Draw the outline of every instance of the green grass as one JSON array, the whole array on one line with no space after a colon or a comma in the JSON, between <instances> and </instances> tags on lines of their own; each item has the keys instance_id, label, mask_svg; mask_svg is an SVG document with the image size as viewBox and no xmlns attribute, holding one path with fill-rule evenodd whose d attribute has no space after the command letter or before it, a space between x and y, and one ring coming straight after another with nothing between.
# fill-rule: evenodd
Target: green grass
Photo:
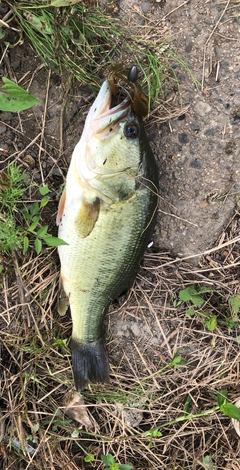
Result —
<instances>
[{"instance_id":1,"label":"green grass","mask_svg":"<svg viewBox=\"0 0 240 470\"><path fill-rule=\"evenodd\" d=\"M186 311L186 315L189 317L198 317L209 331L215 331L219 325L226 326L230 332L239 326L240 318L239 319L240 307L240 294L233 294L229 296L227 303L224 307L224 300L220 292L218 292L211 288L204 286L191 285L183 289L178 292L179 300L174 302L174 305L179 306L183 303L187 306ZM213 294L218 300L220 313L216 314L216 310L214 307L211 312L211 306L209 309L209 303L210 299ZM237 339L240 343L240 336L237 336Z\"/></svg>"},{"instance_id":2,"label":"green grass","mask_svg":"<svg viewBox=\"0 0 240 470\"><path fill-rule=\"evenodd\" d=\"M138 65L142 73L142 84L148 93L151 104L156 103L161 92L162 96L166 89L166 82L172 80L177 86L180 93L176 70L172 65L176 63L186 71L193 81L197 84L192 73L185 62L172 50L166 38L160 36L152 40L134 33L134 25L130 33L128 27L121 26L118 20L111 17L100 9L96 8L92 9L81 2L71 7L61 8L47 7L40 3L14 2L12 6L13 16L21 30L27 37L39 56L48 67L63 75L68 74L81 83L90 85L94 90L98 90L103 77L107 74L108 69L115 63L122 62L127 66L134 63ZM25 40L23 35L21 40Z\"/></svg>"},{"instance_id":3,"label":"green grass","mask_svg":"<svg viewBox=\"0 0 240 470\"><path fill-rule=\"evenodd\" d=\"M42 225L41 218L41 209L47 205L49 201L48 194L49 190L47 186L39 187L40 199L30 204L24 203L24 197L29 189L29 185L26 183L25 172L21 170L16 163L8 165L7 169L0 174L0 241L1 239L0 252L2 255L9 256L14 250L19 249L24 256L29 248L34 246L36 253L40 254L44 242L49 247L55 247L66 243L62 240L49 234L47 225Z\"/></svg>"}]
</instances>

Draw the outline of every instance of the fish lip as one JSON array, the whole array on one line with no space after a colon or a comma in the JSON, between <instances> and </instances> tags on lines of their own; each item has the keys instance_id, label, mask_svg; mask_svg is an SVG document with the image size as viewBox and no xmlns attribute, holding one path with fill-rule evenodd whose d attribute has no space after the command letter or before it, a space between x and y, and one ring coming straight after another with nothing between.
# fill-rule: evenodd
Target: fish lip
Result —
<instances>
[{"instance_id":1,"label":"fish lip","mask_svg":"<svg viewBox=\"0 0 240 470\"><path fill-rule=\"evenodd\" d=\"M125 98L122 102L115 106L111 108L111 103L112 97L111 88L108 80L105 80L102 85L97 97L92 106L89 115L89 123L94 134L99 136L101 134L105 135L105 133L111 129L115 128L120 121L126 117L127 117L131 110L131 102L129 98Z\"/></svg>"}]
</instances>

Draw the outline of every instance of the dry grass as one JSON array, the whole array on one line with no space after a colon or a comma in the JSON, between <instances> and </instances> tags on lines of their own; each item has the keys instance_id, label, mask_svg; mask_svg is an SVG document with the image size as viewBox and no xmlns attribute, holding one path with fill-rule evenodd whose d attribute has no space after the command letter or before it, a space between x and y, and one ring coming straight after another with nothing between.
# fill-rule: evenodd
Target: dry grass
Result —
<instances>
[{"instance_id":1,"label":"dry grass","mask_svg":"<svg viewBox=\"0 0 240 470\"><path fill-rule=\"evenodd\" d=\"M5 277L3 307L0 318L1 330L1 423L2 443L1 448L3 468L54 469L101 468L100 453L111 452L119 463L131 462L135 469L156 468L176 469L227 468L240 468L238 461L239 441L232 427L230 419L217 410L216 392L227 389L229 401L235 402L239 396L239 363L238 324L230 333L224 320L227 308L227 300L232 293L240 293L239 282L239 245L240 237L239 214L236 213L220 240L219 249L201 258L201 266L194 268L183 261L173 262L169 255L148 253L135 285L122 306L114 305L109 316L109 331L113 338L108 342L111 365L111 382L107 385L93 385L83 395L92 419L91 429L83 429L64 414L66 404L73 385L69 350L65 342L71 335L71 324L68 318L61 321L56 314L58 260L51 250L47 250L37 257L31 257L21 266L21 281L26 297L26 305L20 303L19 284L10 275ZM211 332L204 327L200 316L187 317L185 305L174 306L178 290L194 283L210 286L213 291L206 299L205 309L218 315L219 323L217 329ZM177 351L187 362L177 367L170 367L169 363ZM86 454L95 455L94 467L85 465L83 459ZM212 468L204 466L204 458L210 454L213 464ZM151 445L151 431L157 427L162 436L153 437ZM30 441L35 441L35 454L27 451L27 444L34 446ZM141 333L134 334L136 322ZM124 323L127 327L124 331L119 330ZM13 442L22 448L17 449Z\"/></svg>"}]
</instances>

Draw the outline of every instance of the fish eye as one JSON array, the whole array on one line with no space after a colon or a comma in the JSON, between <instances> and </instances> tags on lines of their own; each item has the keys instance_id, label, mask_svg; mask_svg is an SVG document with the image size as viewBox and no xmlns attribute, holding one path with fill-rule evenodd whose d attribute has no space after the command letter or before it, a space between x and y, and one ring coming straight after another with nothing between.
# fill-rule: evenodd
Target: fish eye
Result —
<instances>
[{"instance_id":1,"label":"fish eye","mask_svg":"<svg viewBox=\"0 0 240 470\"><path fill-rule=\"evenodd\" d=\"M138 70L136 65L134 65L129 69L128 76L128 80L133 83L137 81L138 77Z\"/></svg>"},{"instance_id":2,"label":"fish eye","mask_svg":"<svg viewBox=\"0 0 240 470\"><path fill-rule=\"evenodd\" d=\"M139 131L138 126L134 123L127 123L124 128L124 134L127 139L136 139L138 137Z\"/></svg>"}]
</instances>

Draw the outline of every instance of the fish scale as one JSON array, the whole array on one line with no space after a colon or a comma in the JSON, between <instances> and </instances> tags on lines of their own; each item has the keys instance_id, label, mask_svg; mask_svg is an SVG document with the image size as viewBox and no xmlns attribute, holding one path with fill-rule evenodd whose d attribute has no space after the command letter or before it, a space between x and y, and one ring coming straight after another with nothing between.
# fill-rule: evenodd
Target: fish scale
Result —
<instances>
[{"instance_id":1,"label":"fish scale","mask_svg":"<svg viewBox=\"0 0 240 470\"><path fill-rule=\"evenodd\" d=\"M62 229L59 233L63 239L67 239L72 248L69 258L68 269L64 272L71 285L71 312L75 319L73 327L73 337L81 335L82 340L88 339L93 341L99 339L99 323L101 324L104 313L110 302L119 295L126 287L130 286L135 276L139 266L135 264L135 258L139 259L138 252L143 250L142 243L137 244L146 225L146 216L144 212L145 189L142 189L143 194L136 205L136 194L128 201L111 205L107 211L100 211L100 216L91 235L80 241L77 235L74 239L67 236ZM81 266L84 266L84 276L78 278L81 271ZM87 312L87 315L77 315L78 311ZM123 231L119 230L119 226L129 227ZM71 225L70 220L65 224L66 228ZM129 219L135 222L128 225ZM66 256L68 256L68 250L66 246ZM78 258L78 263L73 262ZM119 210L122 206L124 210Z\"/></svg>"}]
</instances>

